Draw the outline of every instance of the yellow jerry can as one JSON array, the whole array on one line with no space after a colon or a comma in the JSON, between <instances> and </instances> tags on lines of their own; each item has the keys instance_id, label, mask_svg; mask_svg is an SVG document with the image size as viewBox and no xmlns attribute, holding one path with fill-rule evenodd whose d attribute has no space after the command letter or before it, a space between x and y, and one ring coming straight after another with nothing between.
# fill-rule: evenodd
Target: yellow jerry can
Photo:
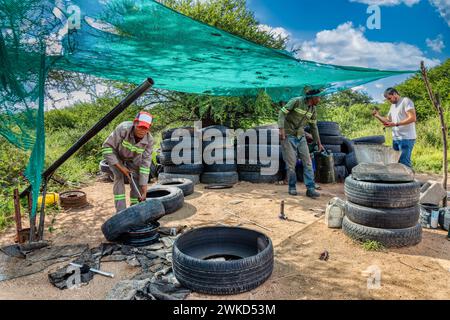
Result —
<instances>
[{"instance_id":1,"label":"yellow jerry can","mask_svg":"<svg viewBox=\"0 0 450 320\"><path fill-rule=\"evenodd\" d=\"M45 199L45 206L48 206L56 204L59 202L59 194L57 193L51 192L53 193L47 193ZM38 201L38 207L40 207L42 203L42 196L39 196Z\"/></svg>"}]
</instances>

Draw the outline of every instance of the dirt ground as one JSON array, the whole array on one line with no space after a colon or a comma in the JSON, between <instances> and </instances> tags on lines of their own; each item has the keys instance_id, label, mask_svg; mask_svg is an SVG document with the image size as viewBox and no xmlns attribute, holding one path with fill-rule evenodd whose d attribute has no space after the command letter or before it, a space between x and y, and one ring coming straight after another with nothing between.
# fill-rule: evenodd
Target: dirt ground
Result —
<instances>
[{"instance_id":1,"label":"dirt ground","mask_svg":"<svg viewBox=\"0 0 450 320\"><path fill-rule=\"evenodd\" d=\"M203 185L198 185L194 194L186 198L184 208L177 212L160 220L162 226L170 227L184 225L191 227L218 225L242 226L264 232L273 240L275 254L275 265L273 275L265 284L250 292L235 296L217 297L193 293L187 299L238 299L251 300L292 299L450 299L450 241L446 241L446 231L424 230L423 241L415 247L402 249L391 249L380 252L365 251L361 245L349 239L339 230L327 229L323 216L317 216L333 196L344 197L342 184L322 185L322 196L319 201L304 197L305 188L299 185L300 196L294 197L288 195L286 186L249 184L241 182L232 189L211 191L205 190ZM97 276L86 286L77 289L61 291L50 284L46 275L65 264L54 265L40 273L12 280L0 282L0 299L103 299L117 282L130 278L139 272L139 268L132 267L124 262L116 263L102 263L101 269L116 274L114 279ZM57 245L86 243L94 247L105 241L100 230L102 223L114 213L111 183L99 181L83 190L88 193L89 206L83 209L59 212L54 218L53 232L46 232L46 238ZM368 276L363 272L376 266L381 272L381 288L368 289ZM0 245L11 244L14 238L14 228L0 234ZM283 221L278 218L281 200L286 200L285 213L293 221ZM329 251L330 258L326 262L318 259L323 250ZM52 216L47 218L47 226L51 225ZM422 175L418 179L436 178ZM247 219L254 221L261 226L250 223Z\"/></svg>"}]
</instances>

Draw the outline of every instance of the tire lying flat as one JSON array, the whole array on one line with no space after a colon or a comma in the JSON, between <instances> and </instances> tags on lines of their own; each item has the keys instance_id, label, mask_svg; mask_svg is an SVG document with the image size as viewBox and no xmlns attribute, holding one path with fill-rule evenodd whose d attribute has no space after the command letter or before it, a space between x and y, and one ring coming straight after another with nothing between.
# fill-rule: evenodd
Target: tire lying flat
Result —
<instances>
[{"instance_id":1,"label":"tire lying flat","mask_svg":"<svg viewBox=\"0 0 450 320\"><path fill-rule=\"evenodd\" d=\"M177 174L167 173L161 172L158 177L158 181L163 181L169 179L186 179L191 180L194 184L195 185L200 183L200 176L199 174L195 175L183 174Z\"/></svg>"},{"instance_id":2,"label":"tire lying flat","mask_svg":"<svg viewBox=\"0 0 450 320\"><path fill-rule=\"evenodd\" d=\"M204 168L203 164L181 164L183 165L171 166L164 166L164 171L165 173L184 174L200 174L202 173Z\"/></svg>"},{"instance_id":3,"label":"tire lying flat","mask_svg":"<svg viewBox=\"0 0 450 320\"><path fill-rule=\"evenodd\" d=\"M420 185L417 181L406 183L395 184L389 183L380 183L357 181L350 176L345 179L345 186L344 190L347 198L350 202L364 206L374 208L406 208L416 206L419 201L420 195Z\"/></svg>"},{"instance_id":4,"label":"tire lying flat","mask_svg":"<svg viewBox=\"0 0 450 320\"><path fill-rule=\"evenodd\" d=\"M279 172L274 175L263 175L259 172L246 172L242 171L240 172L239 173L239 180L253 183L257 184L262 183L274 183L282 180L282 176Z\"/></svg>"},{"instance_id":5,"label":"tire lying flat","mask_svg":"<svg viewBox=\"0 0 450 320\"><path fill-rule=\"evenodd\" d=\"M401 229L385 229L369 227L352 222L348 217L344 217L343 222L343 231L349 237L359 241L366 241L370 240L379 242L389 248L395 248L411 246L418 244L422 238L422 228L420 224L417 224L413 227Z\"/></svg>"},{"instance_id":6,"label":"tire lying flat","mask_svg":"<svg viewBox=\"0 0 450 320\"><path fill-rule=\"evenodd\" d=\"M385 143L385 136L379 135L381 136L371 136L363 137L351 140L356 144L376 144L381 145Z\"/></svg>"},{"instance_id":7,"label":"tire lying flat","mask_svg":"<svg viewBox=\"0 0 450 320\"><path fill-rule=\"evenodd\" d=\"M165 215L165 209L161 201L155 200L143 202L128 208L116 214L109 219L102 225L101 229L105 237L109 241L114 241L120 238L121 235L135 228L144 227L149 223L153 221L156 221Z\"/></svg>"},{"instance_id":8,"label":"tire lying flat","mask_svg":"<svg viewBox=\"0 0 450 320\"><path fill-rule=\"evenodd\" d=\"M420 214L420 206L418 205L407 208L392 208L388 209L384 208L370 208L361 206L347 201L345 209L346 215L352 222L362 225L375 228L396 229L400 229L413 227L418 223Z\"/></svg>"},{"instance_id":9,"label":"tire lying flat","mask_svg":"<svg viewBox=\"0 0 450 320\"><path fill-rule=\"evenodd\" d=\"M164 187L169 186L178 188L182 190L183 194L185 197L190 195L194 193L194 184L191 180L183 178L174 178L172 179L160 180L156 186L158 187L162 186Z\"/></svg>"},{"instance_id":10,"label":"tire lying flat","mask_svg":"<svg viewBox=\"0 0 450 320\"><path fill-rule=\"evenodd\" d=\"M233 185L237 183L238 183L239 177L237 172L206 172L201 175L201 182L205 184L229 185Z\"/></svg>"},{"instance_id":11,"label":"tire lying flat","mask_svg":"<svg viewBox=\"0 0 450 320\"><path fill-rule=\"evenodd\" d=\"M218 295L237 294L251 290L263 284L272 274L274 261L273 246L270 238L256 231L242 228L212 227L194 229L182 235L175 242L173 248L173 267L175 278L185 287L197 292ZM213 260L220 257L226 258L221 261Z\"/></svg>"},{"instance_id":12,"label":"tire lying flat","mask_svg":"<svg viewBox=\"0 0 450 320\"><path fill-rule=\"evenodd\" d=\"M183 207L184 203L184 198L183 191L179 188L167 186L155 186L147 190L147 200L159 200L162 204L165 210L165 214L170 214L175 212Z\"/></svg>"}]
</instances>

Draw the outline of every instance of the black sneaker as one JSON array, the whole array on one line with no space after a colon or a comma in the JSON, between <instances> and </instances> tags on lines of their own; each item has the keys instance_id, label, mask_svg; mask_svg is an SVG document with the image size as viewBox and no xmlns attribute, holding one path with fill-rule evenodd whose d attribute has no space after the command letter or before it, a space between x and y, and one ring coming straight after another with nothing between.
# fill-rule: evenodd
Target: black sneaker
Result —
<instances>
[{"instance_id":1,"label":"black sneaker","mask_svg":"<svg viewBox=\"0 0 450 320\"><path fill-rule=\"evenodd\" d=\"M320 193L319 193L314 189L309 189L311 190L307 190L306 195L307 197L314 198L318 198L320 197Z\"/></svg>"}]
</instances>

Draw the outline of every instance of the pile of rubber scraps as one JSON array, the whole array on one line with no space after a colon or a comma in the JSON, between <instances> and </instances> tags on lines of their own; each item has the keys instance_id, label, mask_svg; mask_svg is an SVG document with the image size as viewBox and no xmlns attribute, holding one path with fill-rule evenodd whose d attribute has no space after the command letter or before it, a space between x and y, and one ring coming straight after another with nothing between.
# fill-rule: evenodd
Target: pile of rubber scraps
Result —
<instances>
[{"instance_id":1,"label":"pile of rubber scraps","mask_svg":"<svg viewBox=\"0 0 450 320\"><path fill-rule=\"evenodd\" d=\"M98 247L88 250L72 262L73 263L84 266L80 271L80 282L79 286L88 284L93 278L95 274L91 269L101 270L101 262L112 262L125 261L131 266L141 268L141 272L129 280L122 281L116 284L112 290L106 296L106 300L183 300L191 291L182 287L178 282L173 274L172 265L172 247L176 239L179 235L176 236L164 236L160 238L160 242L144 247L134 247L118 244L103 244ZM74 270L68 266L48 274L50 282L59 289L67 289L74 273Z\"/></svg>"},{"instance_id":2,"label":"pile of rubber scraps","mask_svg":"<svg viewBox=\"0 0 450 320\"><path fill-rule=\"evenodd\" d=\"M0 248L0 281L4 281L13 279L38 273L57 263L61 263L78 256L87 250L88 250L88 245L82 244L58 246L50 246L49 243L44 242L40 243L23 245L16 244Z\"/></svg>"}]
</instances>

